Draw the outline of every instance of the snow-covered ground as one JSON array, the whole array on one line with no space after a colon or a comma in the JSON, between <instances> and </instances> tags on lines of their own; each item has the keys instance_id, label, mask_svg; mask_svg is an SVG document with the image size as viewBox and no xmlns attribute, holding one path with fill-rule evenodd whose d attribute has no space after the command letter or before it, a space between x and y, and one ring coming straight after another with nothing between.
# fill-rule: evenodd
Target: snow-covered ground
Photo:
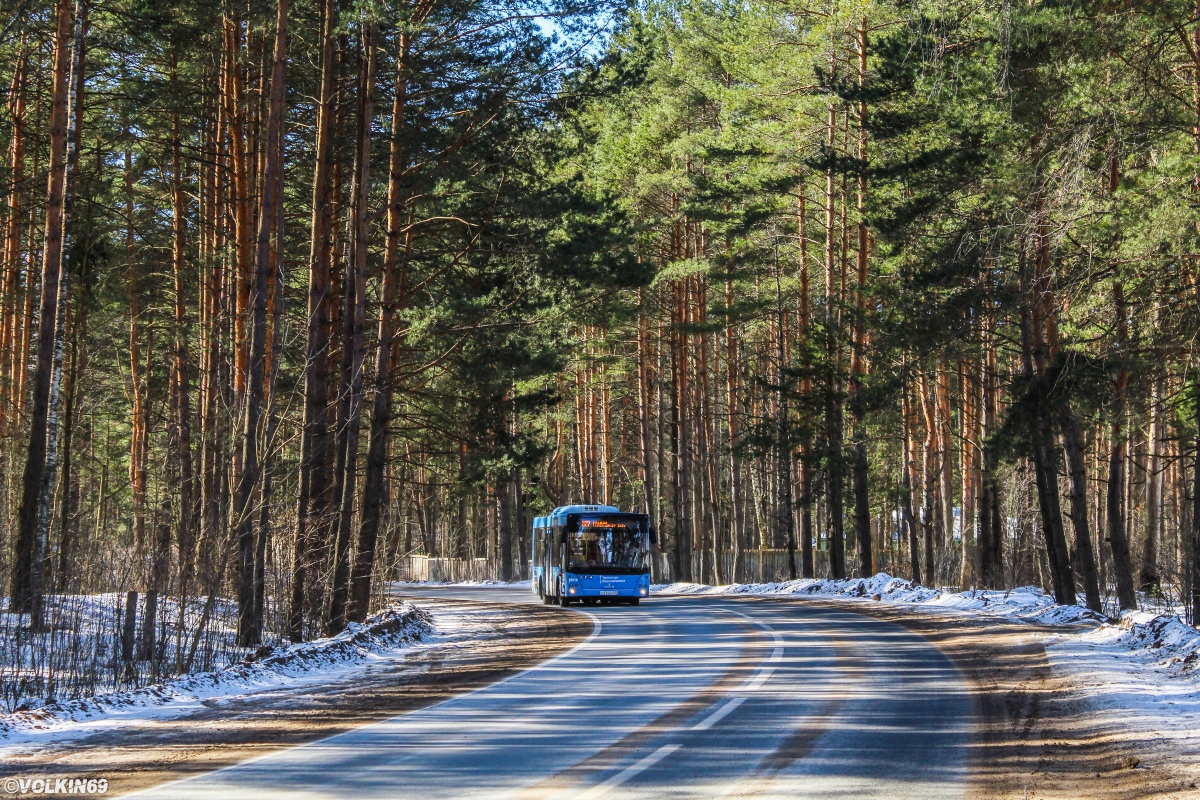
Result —
<instances>
[{"instance_id":1,"label":"snow-covered ground","mask_svg":"<svg viewBox=\"0 0 1200 800\"><path fill-rule=\"evenodd\" d=\"M914 584L907 580L880 573L869 579L800 579L791 581L764 583L749 583L714 586L691 583L658 584L651 587L652 594L724 594L820 596L917 605L940 610L956 610L1047 624L1070 624L1101 621L1103 617L1080 606L1060 606L1040 588L1032 586L1003 591L977 590L962 592L944 592Z\"/></svg>"},{"instance_id":2,"label":"snow-covered ground","mask_svg":"<svg viewBox=\"0 0 1200 800\"><path fill-rule=\"evenodd\" d=\"M1200 762L1200 632L1173 616L1136 612L1125 614L1117 624L1104 624L1081 633L1064 633L1048 636L1045 649L1055 673L1068 677L1076 694L1082 697L1101 725L1130 744L1152 745L1152 752L1165 753L1179 766Z\"/></svg>"},{"instance_id":3,"label":"snow-covered ground","mask_svg":"<svg viewBox=\"0 0 1200 800\"><path fill-rule=\"evenodd\" d=\"M336 636L272 649L261 656L215 671L193 673L134 690L96 695L89 698L49 704L39 708L0 715L0 761L16 748L36 747L152 720L176 718L201 710L208 701L241 697L282 687L297 688L337 680L374 662L403 660L406 650L432 633L428 613L406 604L386 608L362 624L351 623L346 630Z\"/></svg>"},{"instance_id":4,"label":"snow-covered ground","mask_svg":"<svg viewBox=\"0 0 1200 800\"><path fill-rule=\"evenodd\" d=\"M249 651L236 645L237 607L232 600L215 598L209 607L204 597L190 597L184 605L175 597L159 597L152 646L148 650L145 640L147 613L147 594L139 592L133 610L134 660L122 659L122 637L127 610L125 592L93 594L47 594L41 630L31 631L28 616L7 611L5 599L0 599L0 713L39 708L48 696L61 701L123 691L150 683L156 667L162 671L185 662L191 665L187 672L207 672L221 669L241 660ZM192 632L202 628L202 636L193 643Z\"/></svg>"}]
</instances>

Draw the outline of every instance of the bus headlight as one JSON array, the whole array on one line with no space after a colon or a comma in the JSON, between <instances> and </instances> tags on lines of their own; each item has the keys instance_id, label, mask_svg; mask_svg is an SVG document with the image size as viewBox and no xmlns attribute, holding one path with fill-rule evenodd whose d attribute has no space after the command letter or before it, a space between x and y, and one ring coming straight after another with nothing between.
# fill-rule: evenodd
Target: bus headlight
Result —
<instances>
[{"instance_id":1,"label":"bus headlight","mask_svg":"<svg viewBox=\"0 0 1200 800\"><path fill-rule=\"evenodd\" d=\"M640 588L640 594L644 596L648 594L648 589L644 586Z\"/></svg>"},{"instance_id":2,"label":"bus headlight","mask_svg":"<svg viewBox=\"0 0 1200 800\"><path fill-rule=\"evenodd\" d=\"M569 586L569 594L573 594L572 595L576 594L576 590L577 591L575 586L571 586L570 588Z\"/></svg>"}]
</instances>

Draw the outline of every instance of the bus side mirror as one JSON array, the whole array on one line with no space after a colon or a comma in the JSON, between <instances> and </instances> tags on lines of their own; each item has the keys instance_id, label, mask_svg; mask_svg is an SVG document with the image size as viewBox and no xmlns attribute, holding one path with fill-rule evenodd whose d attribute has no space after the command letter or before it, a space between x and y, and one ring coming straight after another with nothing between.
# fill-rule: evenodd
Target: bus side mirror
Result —
<instances>
[{"instance_id":1,"label":"bus side mirror","mask_svg":"<svg viewBox=\"0 0 1200 800\"><path fill-rule=\"evenodd\" d=\"M658 545L658 538L657 533L655 529L651 528L649 531L649 541L651 545Z\"/></svg>"},{"instance_id":2,"label":"bus side mirror","mask_svg":"<svg viewBox=\"0 0 1200 800\"><path fill-rule=\"evenodd\" d=\"M558 542L560 545L564 545L568 542L566 531L559 534Z\"/></svg>"}]
</instances>

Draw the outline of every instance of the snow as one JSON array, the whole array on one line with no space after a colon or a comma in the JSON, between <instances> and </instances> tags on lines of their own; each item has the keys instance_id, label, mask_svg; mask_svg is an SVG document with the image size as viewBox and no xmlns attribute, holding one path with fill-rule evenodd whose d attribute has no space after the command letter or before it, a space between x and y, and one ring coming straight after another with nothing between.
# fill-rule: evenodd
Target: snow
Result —
<instances>
[{"instance_id":1,"label":"snow","mask_svg":"<svg viewBox=\"0 0 1200 800\"><path fill-rule=\"evenodd\" d=\"M929 608L976 613L1044 624L1073 624L1102 621L1104 617L1080 606L1060 606L1039 587L1028 586L1010 590L974 590L962 592L946 592L914 584L910 581L881 573L869 578L845 579L801 579L779 582L734 584L718 586L690 583L657 584L651 587L652 594L695 594L796 595L866 600L916 605Z\"/></svg>"},{"instance_id":2,"label":"snow","mask_svg":"<svg viewBox=\"0 0 1200 800\"><path fill-rule=\"evenodd\" d=\"M342 678L364 668L367 662L402 659L405 651L416 642L429 638L432 630L428 613L403 603L383 610L362 624L350 623L345 631L335 636L266 650L258 658L251 657L221 670L193 673L134 690L97 695L89 698L49 704L40 708L0 715L0 759L17 749L40 746L147 721L175 718L199 711L210 701L240 697L281 688L289 690Z\"/></svg>"},{"instance_id":3,"label":"snow","mask_svg":"<svg viewBox=\"0 0 1200 800\"><path fill-rule=\"evenodd\" d=\"M1177 616L1128 611L1117 624L1105 624L1080 634L1049 636L1045 650L1055 672L1069 677L1075 693L1084 699L1090 711L1107 729L1117 733L1124 742L1145 744L1151 751L1167 755L1181 765L1200 756L1200 644L1200 631L1184 624Z\"/></svg>"},{"instance_id":4,"label":"snow","mask_svg":"<svg viewBox=\"0 0 1200 800\"><path fill-rule=\"evenodd\" d=\"M126 663L119 658L126 598L123 593L59 594L45 596L44 628L30 632L27 616L0 610L0 713L39 707L47 696L62 701L121 691L147 683L152 661L142 656L140 639L146 616L146 594L141 592L135 610L138 661ZM237 607L231 600L216 598L208 611L207 623L193 653L190 672L206 672L226 667L245 656L247 649L236 646ZM183 605L176 597L159 597L155 661L161 664L175 664L184 661L193 646L189 637L179 635L182 631L195 631L204 615L205 597L191 598ZM180 626L181 607L185 616Z\"/></svg>"}]
</instances>

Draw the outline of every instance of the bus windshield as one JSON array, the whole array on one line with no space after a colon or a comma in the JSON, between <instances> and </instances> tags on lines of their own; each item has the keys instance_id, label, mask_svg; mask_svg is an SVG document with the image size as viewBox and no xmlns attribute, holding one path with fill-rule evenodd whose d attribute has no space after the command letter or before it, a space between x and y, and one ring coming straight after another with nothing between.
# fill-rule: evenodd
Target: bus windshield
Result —
<instances>
[{"instance_id":1,"label":"bus windshield","mask_svg":"<svg viewBox=\"0 0 1200 800\"><path fill-rule=\"evenodd\" d=\"M624 518L611 515L581 518L575 530L568 533L571 571L586 572L613 572L642 571L646 568L648 537L642 519L632 516Z\"/></svg>"}]
</instances>

